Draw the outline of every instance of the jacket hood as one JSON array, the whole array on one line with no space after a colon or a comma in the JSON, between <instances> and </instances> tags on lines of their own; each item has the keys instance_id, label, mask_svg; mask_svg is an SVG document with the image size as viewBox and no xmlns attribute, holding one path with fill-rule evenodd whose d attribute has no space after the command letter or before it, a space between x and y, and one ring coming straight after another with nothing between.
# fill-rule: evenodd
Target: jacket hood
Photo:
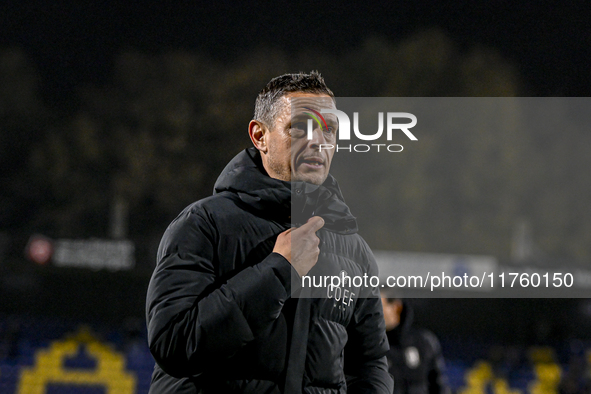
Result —
<instances>
[{"instance_id":1,"label":"jacket hood","mask_svg":"<svg viewBox=\"0 0 591 394\"><path fill-rule=\"evenodd\" d=\"M349 234L357 232L357 222L345 202L336 180L330 173L323 185L316 185L300 181L296 182L288 182L269 177L263 166L259 152L253 147L241 152L230 161L218 178L214 187L214 193L229 192L236 194L243 203L260 215L269 216L275 220L298 226L304 223L312 216L321 216L325 221L325 229L338 233Z\"/></svg>"}]
</instances>

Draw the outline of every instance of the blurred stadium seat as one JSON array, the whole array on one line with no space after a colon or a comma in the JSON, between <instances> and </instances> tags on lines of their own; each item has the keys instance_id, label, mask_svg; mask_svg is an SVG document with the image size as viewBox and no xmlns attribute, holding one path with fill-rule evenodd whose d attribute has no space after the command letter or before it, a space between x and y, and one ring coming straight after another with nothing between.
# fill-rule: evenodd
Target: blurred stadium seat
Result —
<instances>
[{"instance_id":1,"label":"blurred stadium seat","mask_svg":"<svg viewBox=\"0 0 591 394\"><path fill-rule=\"evenodd\" d=\"M75 322L27 317L0 316L0 394L143 394L148 392L154 361L147 347L145 330L142 323L133 322L116 329L82 326ZM569 394L581 392L588 388L589 364L591 343L566 341L553 347L527 347L511 346L467 340L457 341L442 338L443 351L446 358L446 372L452 392L456 394L558 394L561 381L571 379Z\"/></svg>"}]
</instances>

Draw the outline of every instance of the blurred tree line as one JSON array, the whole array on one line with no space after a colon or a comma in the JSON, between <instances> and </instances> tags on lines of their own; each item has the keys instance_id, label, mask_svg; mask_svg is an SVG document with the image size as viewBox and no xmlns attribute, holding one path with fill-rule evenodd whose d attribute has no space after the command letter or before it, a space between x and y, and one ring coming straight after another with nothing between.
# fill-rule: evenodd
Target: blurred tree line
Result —
<instances>
[{"instance_id":1,"label":"blurred tree line","mask_svg":"<svg viewBox=\"0 0 591 394\"><path fill-rule=\"evenodd\" d=\"M246 132L257 94L270 78L286 72L320 70L337 97L448 97L524 96L528 94L512 64L493 50L478 47L461 50L439 30L427 30L395 44L375 36L343 53L332 54L314 47L293 54L269 47L256 48L231 64L219 63L201 54L173 51L154 55L130 51L117 55L110 83L103 86L85 86L72 93L78 100L77 108L58 111L40 98L40 79L36 68L22 51L11 49L0 50L0 160L2 168L2 186L0 190L0 231L15 238L16 250L22 251L23 240L36 231L51 237L109 237L109 215L114 205L122 203L128 212L129 236L139 248L138 259L151 266L161 233L184 206L210 194L220 170L238 151L251 145ZM355 215L359 216L363 235L374 248L436 252L491 254L506 259L510 254L512 232L519 219L530 223L536 242L545 256L587 262L590 256L591 214L588 204L591 182L584 169L590 168L591 160L584 148L591 142L583 127L569 131L568 138L521 134L495 135L491 130L478 133L468 130L432 136L410 154L388 156L389 163L376 163L376 172L339 178ZM356 178L370 175L375 187L362 193L355 185Z\"/></svg>"}]
</instances>

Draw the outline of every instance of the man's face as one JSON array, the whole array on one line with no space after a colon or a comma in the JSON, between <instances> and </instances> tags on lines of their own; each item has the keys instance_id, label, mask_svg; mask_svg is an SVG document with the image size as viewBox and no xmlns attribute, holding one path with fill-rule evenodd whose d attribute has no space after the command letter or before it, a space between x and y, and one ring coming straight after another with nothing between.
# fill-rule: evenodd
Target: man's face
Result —
<instances>
[{"instance_id":1,"label":"man's face","mask_svg":"<svg viewBox=\"0 0 591 394\"><path fill-rule=\"evenodd\" d=\"M321 127L309 114L311 113L318 117L312 110L319 112L323 109L335 109L334 101L330 96L299 92L287 94L280 99L280 110L271 129L267 134L266 142L268 149L263 156L263 162L271 177L287 181L304 181L314 184L322 184L328 176L334 150L320 145L325 144L335 145L336 135L338 125L336 116L332 114L322 114L326 122L320 121ZM307 130L308 118L313 120L313 139L308 139Z\"/></svg>"},{"instance_id":2,"label":"man's face","mask_svg":"<svg viewBox=\"0 0 591 394\"><path fill-rule=\"evenodd\" d=\"M389 331L397 327L400 323L400 318L403 306L402 302L398 299L391 301L382 295L381 299L383 308L383 313L386 326L386 331Z\"/></svg>"}]
</instances>

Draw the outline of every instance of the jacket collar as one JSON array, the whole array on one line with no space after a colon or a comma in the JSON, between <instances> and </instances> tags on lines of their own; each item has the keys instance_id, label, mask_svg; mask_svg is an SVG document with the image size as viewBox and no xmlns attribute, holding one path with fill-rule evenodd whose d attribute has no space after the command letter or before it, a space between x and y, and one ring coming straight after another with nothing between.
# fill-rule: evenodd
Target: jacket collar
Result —
<instances>
[{"instance_id":1,"label":"jacket collar","mask_svg":"<svg viewBox=\"0 0 591 394\"><path fill-rule=\"evenodd\" d=\"M214 188L214 194L226 191L237 194L241 201L260 215L268 217L274 220L298 226L304 223L312 216L321 216L325 221L325 228L334 232L348 234L357 232L357 222L345 202L336 180L330 173L323 185L315 185L304 182L288 182L275 179L268 176L262 164L259 152L253 147L240 152L224 169L216 181Z\"/></svg>"}]
</instances>

